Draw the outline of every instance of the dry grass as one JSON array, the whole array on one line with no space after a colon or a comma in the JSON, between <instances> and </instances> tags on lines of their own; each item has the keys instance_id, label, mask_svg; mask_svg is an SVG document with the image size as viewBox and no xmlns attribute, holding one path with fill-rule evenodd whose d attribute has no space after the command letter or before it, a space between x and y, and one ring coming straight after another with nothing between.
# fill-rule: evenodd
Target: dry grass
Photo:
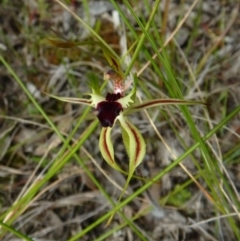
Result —
<instances>
[{"instance_id":1,"label":"dry grass","mask_svg":"<svg viewBox=\"0 0 240 241\"><path fill-rule=\"evenodd\" d=\"M161 180L154 182L149 191L153 199L164 207L165 217L159 220L156 209L152 209L146 194L139 195L123 207L122 211L129 223L120 215L116 215L109 226L105 227L106 221L100 222L98 226L86 230L113 208L98 183L114 201L118 197L127 177L112 169L103 161L98 148L98 140L100 129L96 124L94 111L86 111L86 107L63 103L47 97L42 91L61 96L81 97L89 91L87 84L87 73L93 72L101 79L105 68L108 64L98 46L83 46L76 48L62 49L43 44L43 39L53 37L65 40L93 40L89 31L56 1L32 1L4 0L0 6L0 53L65 138L72 134L69 144L73 149L80 141L85 142L75 153L97 180L97 185L72 154L66 162L55 161L68 155L71 151L63 147L63 142L34 104L29 99L14 77L3 64L0 68L0 221L10 227L7 232L3 227L0 231L1 241L21 240L14 230L26 235L25 240L116 240L187 240L225 240L229 241L240 240L239 222L240 184L240 118L239 113L228 119L228 115L239 107L240 99L240 27L239 8L235 1L197 1L195 6L192 1L162 1L148 32L157 41L159 50L171 64L172 73L178 84L184 98L207 101L207 108L196 106L189 108L201 137L207 136L215 126L226 121L210 138L205 138L206 152L211 154L206 157L188 126L182 112L175 108L167 107L154 109L134 115L130 118L143 134L147 144L147 153L141 171L148 176L147 180L163 172ZM131 51L129 56L134 57L134 47L138 44L134 35L125 24L126 34L118 25L115 29L116 20L113 16L114 6L107 1L73 1L67 1L67 6L100 35L119 56L125 52L124 40ZM139 80L138 100L172 96L164 78L169 73L146 38L144 44L136 57L131 73L137 73ZM116 158L127 170L127 157L122 143L120 129L116 128L113 133ZM131 2L135 12L144 25L150 15L146 1ZM138 37L143 32L124 2L120 5ZM46 177L60 162L61 168L31 195L28 191ZM134 179L128 190L129 195L134 194L140 187L138 179ZM10 208L26 195L29 195L22 206ZM176 166L174 161L186 154L185 158ZM22 208L21 212L11 221L11 216ZM188 151L193 145L198 145L194 152ZM131 89L131 79L126 85ZM89 128L94 131L87 135ZM129 66L125 62L124 71ZM208 167L206 160L211 160ZM150 62L148 56L153 56ZM85 233L78 239L80 233Z\"/></svg>"}]
</instances>

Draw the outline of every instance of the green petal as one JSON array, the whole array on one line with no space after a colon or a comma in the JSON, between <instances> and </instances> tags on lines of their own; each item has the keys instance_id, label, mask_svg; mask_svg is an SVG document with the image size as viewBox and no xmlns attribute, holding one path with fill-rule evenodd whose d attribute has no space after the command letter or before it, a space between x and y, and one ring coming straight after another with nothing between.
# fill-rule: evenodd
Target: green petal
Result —
<instances>
[{"instance_id":1,"label":"green petal","mask_svg":"<svg viewBox=\"0 0 240 241\"><path fill-rule=\"evenodd\" d=\"M127 95L123 97L116 101L119 102L122 106L124 108L130 108L128 107L132 104L130 103L134 103L134 100L136 92L136 88L134 87L131 92Z\"/></svg>"},{"instance_id":2,"label":"green petal","mask_svg":"<svg viewBox=\"0 0 240 241\"><path fill-rule=\"evenodd\" d=\"M143 109L155 107L163 105L189 105L204 104L205 106L205 103L196 101L185 100L179 99L155 99L153 100L144 102L139 104L133 105L131 107L124 111L124 114L128 114Z\"/></svg>"},{"instance_id":3,"label":"green petal","mask_svg":"<svg viewBox=\"0 0 240 241\"><path fill-rule=\"evenodd\" d=\"M81 104L90 105L90 106L92 105L92 101L88 99L74 98L65 97L61 97L53 95L43 92L45 94L55 99L65 102L73 103L77 104Z\"/></svg>"},{"instance_id":4,"label":"green petal","mask_svg":"<svg viewBox=\"0 0 240 241\"><path fill-rule=\"evenodd\" d=\"M92 103L91 105L95 108L97 107L98 103L106 100L106 98L98 94L93 90L93 93L88 93L87 95L91 96L91 103Z\"/></svg>"},{"instance_id":5,"label":"green petal","mask_svg":"<svg viewBox=\"0 0 240 241\"><path fill-rule=\"evenodd\" d=\"M127 108L131 105L130 104L134 102L132 99L132 97L133 93L131 91L131 93L127 95L124 97L123 97L116 101L119 102L122 106L123 108Z\"/></svg>"},{"instance_id":6,"label":"green petal","mask_svg":"<svg viewBox=\"0 0 240 241\"><path fill-rule=\"evenodd\" d=\"M135 170L137 167L142 161L145 155L146 151L146 145L144 140L141 134L137 128L121 113L118 118L120 122L121 127L122 131L123 140L127 153L129 157L129 166L128 177L121 195L120 200L127 187L133 175Z\"/></svg>"},{"instance_id":7,"label":"green petal","mask_svg":"<svg viewBox=\"0 0 240 241\"><path fill-rule=\"evenodd\" d=\"M111 132L112 128L108 127L104 128L102 128L99 141L99 148L102 155L102 156L109 165L115 169L119 171L123 171L121 169L116 163L114 159L114 151L111 139Z\"/></svg>"}]
</instances>

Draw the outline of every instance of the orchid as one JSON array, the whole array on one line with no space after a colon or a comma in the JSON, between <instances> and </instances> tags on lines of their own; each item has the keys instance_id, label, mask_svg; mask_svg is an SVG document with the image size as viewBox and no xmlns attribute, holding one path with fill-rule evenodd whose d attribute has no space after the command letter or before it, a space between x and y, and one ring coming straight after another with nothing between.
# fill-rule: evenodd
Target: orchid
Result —
<instances>
[{"instance_id":1,"label":"orchid","mask_svg":"<svg viewBox=\"0 0 240 241\"><path fill-rule=\"evenodd\" d=\"M140 165L144 158L146 151L146 145L143 137L138 129L127 117L130 114L137 111L162 105L181 105L204 104L201 102L178 99L156 99L140 103L136 103L137 79L136 74L133 79L133 89L126 95L124 95L125 87L125 77L118 61L112 51L99 41L73 42L50 39L45 39L44 42L62 48L70 48L83 45L99 45L111 67L104 72L104 79L113 83L113 92L103 96L101 92L98 80L95 78L91 78L89 83L92 93L85 94L91 97L87 99L60 97L49 94L49 96L62 101L78 104L82 104L92 106L97 112L97 117L102 127L102 128L99 140L99 148L102 156L111 167L121 172L124 172L115 161L113 144L111 138L111 133L117 122L121 128L124 145L129 158L129 167L127 180L119 199L120 200L126 189L137 167Z\"/></svg>"},{"instance_id":2,"label":"orchid","mask_svg":"<svg viewBox=\"0 0 240 241\"><path fill-rule=\"evenodd\" d=\"M146 152L146 145L143 137L138 129L127 117L130 113L144 109L162 105L176 104L177 105L188 105L202 103L200 102L177 99L156 99L136 104L135 97L137 89L137 78L134 76L134 85L130 93L125 96L124 93L124 79L120 72L117 72L112 69L108 69L104 75L104 79L112 81L113 85L113 93L107 93L106 98L101 94L100 87L97 80L93 78L89 85L91 87L92 93L85 94L91 97L87 99L60 97L52 95L48 95L62 101L78 104L82 104L92 106L97 112L97 117L102 127L102 128L99 140L99 148L103 158L113 168L119 171L123 172L115 160L113 144L111 138L111 133L117 122L121 128L124 145L129 158L129 164L128 177L122 192L123 195L133 175L135 170L143 160Z\"/></svg>"}]
</instances>

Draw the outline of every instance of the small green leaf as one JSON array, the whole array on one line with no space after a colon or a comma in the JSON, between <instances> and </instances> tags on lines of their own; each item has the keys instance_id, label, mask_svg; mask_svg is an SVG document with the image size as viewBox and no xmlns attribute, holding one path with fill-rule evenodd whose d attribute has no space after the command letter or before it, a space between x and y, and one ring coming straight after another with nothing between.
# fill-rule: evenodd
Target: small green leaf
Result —
<instances>
[{"instance_id":1,"label":"small green leaf","mask_svg":"<svg viewBox=\"0 0 240 241\"><path fill-rule=\"evenodd\" d=\"M174 195L171 195L167 201L167 203L168 203L177 207L181 207L181 206L188 201L192 194L185 188L184 190L181 186L177 185L175 188L174 193Z\"/></svg>"},{"instance_id":2,"label":"small green leaf","mask_svg":"<svg viewBox=\"0 0 240 241\"><path fill-rule=\"evenodd\" d=\"M88 80L87 83L91 90L92 89L96 94L101 95L100 87L99 82L99 80L95 73L91 72L87 73Z\"/></svg>"},{"instance_id":3,"label":"small green leaf","mask_svg":"<svg viewBox=\"0 0 240 241\"><path fill-rule=\"evenodd\" d=\"M137 88L138 82L137 74L135 73L133 76L133 88L131 92L132 92L132 97L131 97L134 103L135 101Z\"/></svg>"}]
</instances>

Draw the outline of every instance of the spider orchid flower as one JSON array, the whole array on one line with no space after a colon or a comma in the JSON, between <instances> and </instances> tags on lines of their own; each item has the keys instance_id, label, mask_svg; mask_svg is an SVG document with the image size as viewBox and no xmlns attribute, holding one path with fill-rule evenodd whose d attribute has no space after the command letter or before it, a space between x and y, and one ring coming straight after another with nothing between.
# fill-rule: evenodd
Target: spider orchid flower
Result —
<instances>
[{"instance_id":1,"label":"spider orchid flower","mask_svg":"<svg viewBox=\"0 0 240 241\"><path fill-rule=\"evenodd\" d=\"M86 94L91 97L88 99L71 98L65 97L59 97L52 95L49 96L62 101L79 104L83 104L91 106L97 111L97 117L102 126L102 128L99 140L99 148L102 156L109 165L115 169L122 172L121 169L115 161L113 145L111 139L111 131L117 122L120 124L124 145L129 158L129 164L128 177L122 193L123 194L131 179L137 166L142 162L146 152L146 145L143 137L137 128L127 117L128 114L136 111L161 105L167 105L171 104L180 105L198 104L200 102L177 99L157 99L137 104L136 105L134 100L136 92L136 81L134 77L134 87L128 95L124 96L124 80L118 73L111 69L109 69L105 74L105 79L112 81L114 90L113 93L107 93L106 97L102 96L98 84L94 83L89 83L93 93Z\"/></svg>"}]
</instances>

